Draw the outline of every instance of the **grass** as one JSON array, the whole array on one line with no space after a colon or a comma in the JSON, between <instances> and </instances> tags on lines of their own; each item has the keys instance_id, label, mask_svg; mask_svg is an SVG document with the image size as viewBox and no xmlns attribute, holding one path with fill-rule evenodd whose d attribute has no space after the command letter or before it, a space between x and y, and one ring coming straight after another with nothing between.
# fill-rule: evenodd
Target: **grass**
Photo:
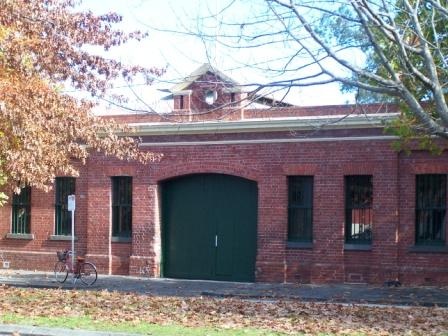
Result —
<instances>
[{"instance_id":1,"label":"grass","mask_svg":"<svg viewBox=\"0 0 448 336\"><path fill-rule=\"evenodd\" d=\"M348 336L385 335L447 335L448 326L447 309L418 307L406 308L389 306L379 307L374 306L307 303L298 301L250 301L234 299L216 299L204 297L183 298L173 297L162 297L132 293L101 291L66 291L62 290L21 288L0 286L0 323L4 323L90 330L112 331L144 335L174 336L178 335L187 336L279 336L308 334L326 336L342 334Z\"/></svg>"},{"instance_id":2,"label":"grass","mask_svg":"<svg viewBox=\"0 0 448 336\"><path fill-rule=\"evenodd\" d=\"M186 327L179 325L159 325L142 322L136 323L95 321L90 318L85 316L75 317L31 317L8 313L0 316L0 322L6 324L32 325L34 326L89 330L115 332L122 332L146 335L169 336L262 336L283 336L288 334L264 330L247 328L241 329L210 328L200 327L195 328L191 327Z\"/></svg>"}]
</instances>

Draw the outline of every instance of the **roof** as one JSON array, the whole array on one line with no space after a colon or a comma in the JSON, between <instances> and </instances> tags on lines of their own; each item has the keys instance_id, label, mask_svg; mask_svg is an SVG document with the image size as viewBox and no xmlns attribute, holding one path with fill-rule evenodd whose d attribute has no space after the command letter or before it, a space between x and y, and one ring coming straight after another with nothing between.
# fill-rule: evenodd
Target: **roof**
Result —
<instances>
[{"instance_id":1,"label":"roof","mask_svg":"<svg viewBox=\"0 0 448 336\"><path fill-rule=\"evenodd\" d=\"M208 72L212 73L219 77L222 81L235 86L240 86L237 82L209 64L207 63L202 65L187 77L186 77L184 81L176 85L169 90L174 93L185 90L193 83L200 78L200 77Z\"/></svg>"},{"instance_id":2,"label":"roof","mask_svg":"<svg viewBox=\"0 0 448 336\"><path fill-rule=\"evenodd\" d=\"M204 134L260 132L285 131L312 130L321 129L351 129L380 128L384 127L384 123L396 119L399 113L377 113L379 114L369 115L360 114L354 115L338 115L316 116L294 117L266 118L260 118L233 120L212 120L196 122L140 122L128 123L133 129L133 135L143 136L144 135L165 135Z\"/></svg>"}]
</instances>

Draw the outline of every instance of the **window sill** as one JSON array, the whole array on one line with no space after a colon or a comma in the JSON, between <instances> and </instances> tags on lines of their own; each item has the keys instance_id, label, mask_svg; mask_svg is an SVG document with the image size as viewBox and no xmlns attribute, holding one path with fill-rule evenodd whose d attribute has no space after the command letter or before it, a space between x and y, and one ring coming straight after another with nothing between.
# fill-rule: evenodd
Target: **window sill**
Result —
<instances>
[{"instance_id":1,"label":"window sill","mask_svg":"<svg viewBox=\"0 0 448 336\"><path fill-rule=\"evenodd\" d=\"M287 241L286 247L288 248L295 249L312 249L313 247L313 243L311 242L301 242Z\"/></svg>"},{"instance_id":2,"label":"window sill","mask_svg":"<svg viewBox=\"0 0 448 336\"><path fill-rule=\"evenodd\" d=\"M345 243L344 246L344 250L351 251L371 251L372 249L372 248L371 244L357 244Z\"/></svg>"},{"instance_id":3,"label":"window sill","mask_svg":"<svg viewBox=\"0 0 448 336\"><path fill-rule=\"evenodd\" d=\"M130 237L111 237L111 242L118 243L130 243L132 242L132 238Z\"/></svg>"},{"instance_id":4,"label":"window sill","mask_svg":"<svg viewBox=\"0 0 448 336\"><path fill-rule=\"evenodd\" d=\"M49 240L56 241L70 241L72 240L72 236L70 235L50 235L49 238ZM77 238L75 235L74 240L77 240Z\"/></svg>"},{"instance_id":5,"label":"window sill","mask_svg":"<svg viewBox=\"0 0 448 336\"><path fill-rule=\"evenodd\" d=\"M11 233L7 233L6 236L7 239L15 239L30 240L34 240L34 234L25 234Z\"/></svg>"},{"instance_id":6,"label":"window sill","mask_svg":"<svg viewBox=\"0 0 448 336\"><path fill-rule=\"evenodd\" d=\"M425 253L448 253L448 246L442 245L437 246L423 245L415 245L411 247L410 247L408 251L410 252Z\"/></svg>"}]
</instances>

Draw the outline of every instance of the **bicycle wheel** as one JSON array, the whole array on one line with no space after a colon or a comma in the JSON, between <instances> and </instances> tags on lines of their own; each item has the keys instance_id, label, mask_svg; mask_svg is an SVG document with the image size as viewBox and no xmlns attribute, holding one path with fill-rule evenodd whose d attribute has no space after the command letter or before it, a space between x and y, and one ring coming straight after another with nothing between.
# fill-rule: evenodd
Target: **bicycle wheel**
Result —
<instances>
[{"instance_id":1,"label":"bicycle wheel","mask_svg":"<svg viewBox=\"0 0 448 336\"><path fill-rule=\"evenodd\" d=\"M90 286L94 284L96 282L97 278L97 271L95 265L89 262L85 262L80 265L79 275L80 279L85 285Z\"/></svg>"},{"instance_id":2,"label":"bicycle wheel","mask_svg":"<svg viewBox=\"0 0 448 336\"><path fill-rule=\"evenodd\" d=\"M68 270L67 266L64 262L58 261L57 261L55 265L54 270L55 280L60 283L64 283L66 280L68 276Z\"/></svg>"}]
</instances>

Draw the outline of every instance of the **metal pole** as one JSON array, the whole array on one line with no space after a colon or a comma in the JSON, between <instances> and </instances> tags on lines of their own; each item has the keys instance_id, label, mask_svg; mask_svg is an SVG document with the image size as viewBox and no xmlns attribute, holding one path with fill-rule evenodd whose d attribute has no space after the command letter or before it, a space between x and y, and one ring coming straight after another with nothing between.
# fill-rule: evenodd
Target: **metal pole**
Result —
<instances>
[{"instance_id":1,"label":"metal pole","mask_svg":"<svg viewBox=\"0 0 448 336\"><path fill-rule=\"evenodd\" d=\"M74 261L75 255L74 238L74 210L72 210L71 213L72 220L71 223L71 229L72 235L71 240L72 248L71 246L72 252L72 270L74 270Z\"/></svg>"},{"instance_id":2,"label":"metal pole","mask_svg":"<svg viewBox=\"0 0 448 336\"><path fill-rule=\"evenodd\" d=\"M74 233L75 235L74 228L74 217L76 205L75 199L75 195L68 195L67 202L67 207L68 209L71 213L71 236L72 245L71 249L72 253L72 270L74 270L74 261L75 253L74 240L75 238Z\"/></svg>"}]
</instances>

